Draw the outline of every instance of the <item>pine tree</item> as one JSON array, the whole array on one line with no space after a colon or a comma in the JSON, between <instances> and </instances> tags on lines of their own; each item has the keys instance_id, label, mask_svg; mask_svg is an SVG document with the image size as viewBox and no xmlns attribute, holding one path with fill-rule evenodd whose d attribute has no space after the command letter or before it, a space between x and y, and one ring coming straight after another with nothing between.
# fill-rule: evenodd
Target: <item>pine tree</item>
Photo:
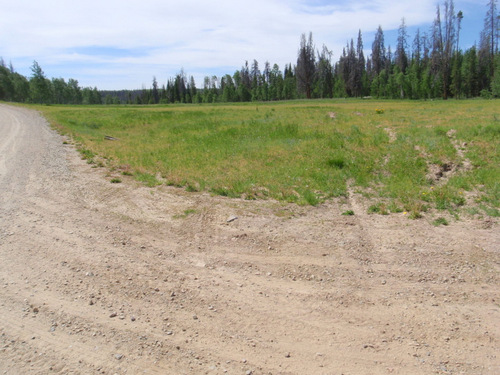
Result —
<instances>
[{"instance_id":1,"label":"pine tree","mask_svg":"<svg viewBox=\"0 0 500 375\"><path fill-rule=\"evenodd\" d=\"M463 60L463 56L459 46L459 40L461 28L461 23L463 19L463 12L459 11L456 16L457 25L456 30L456 47L453 59L451 71L451 91L455 98L459 99L463 95L462 88L462 70L461 68Z\"/></svg>"},{"instance_id":2,"label":"pine tree","mask_svg":"<svg viewBox=\"0 0 500 375\"><path fill-rule=\"evenodd\" d=\"M236 101L236 90L232 77L228 74L227 74L221 79L222 101L225 102L232 102Z\"/></svg>"},{"instance_id":3,"label":"pine tree","mask_svg":"<svg viewBox=\"0 0 500 375\"><path fill-rule=\"evenodd\" d=\"M248 61L245 61L245 65L242 67L240 71L235 72L233 76L233 80L234 80L237 92L237 100L243 102L247 102L251 100L251 79L249 70Z\"/></svg>"},{"instance_id":4,"label":"pine tree","mask_svg":"<svg viewBox=\"0 0 500 375\"><path fill-rule=\"evenodd\" d=\"M422 70L423 66L422 57L422 38L420 32L418 28L414 38L412 48L413 46L408 76L409 84L411 88L411 97L414 99L418 99L422 97L422 93L420 89L420 82L422 78Z\"/></svg>"},{"instance_id":5,"label":"pine tree","mask_svg":"<svg viewBox=\"0 0 500 375\"><path fill-rule=\"evenodd\" d=\"M70 78L67 83L67 92L66 96L68 104L81 104L82 102L82 94L77 80Z\"/></svg>"},{"instance_id":6,"label":"pine tree","mask_svg":"<svg viewBox=\"0 0 500 375\"><path fill-rule=\"evenodd\" d=\"M33 74L30 80L30 90L31 100L36 103L45 104L49 104L51 100L51 90L50 81L46 78L44 73L37 61L34 61L31 69Z\"/></svg>"},{"instance_id":7,"label":"pine tree","mask_svg":"<svg viewBox=\"0 0 500 375\"><path fill-rule=\"evenodd\" d=\"M462 95L462 70L461 68L463 60L463 56L461 51L456 51L452 60L451 79L451 92L455 98L459 99Z\"/></svg>"},{"instance_id":8,"label":"pine tree","mask_svg":"<svg viewBox=\"0 0 500 375\"><path fill-rule=\"evenodd\" d=\"M375 35L374 41L372 45L372 53L371 57L372 63L372 69L373 75L378 75L385 66L385 61L386 51L384 43L384 36L381 25L379 26Z\"/></svg>"},{"instance_id":9,"label":"pine tree","mask_svg":"<svg viewBox=\"0 0 500 375\"><path fill-rule=\"evenodd\" d=\"M478 58L475 45L465 52L462 67L462 90L463 94L467 97L475 97L479 95L479 81Z\"/></svg>"},{"instance_id":10,"label":"pine tree","mask_svg":"<svg viewBox=\"0 0 500 375\"><path fill-rule=\"evenodd\" d=\"M10 71L5 65L2 58L0 61L0 100L5 100L9 101L13 99L15 92L14 87L12 83L11 77L12 73Z\"/></svg>"},{"instance_id":11,"label":"pine tree","mask_svg":"<svg viewBox=\"0 0 500 375\"><path fill-rule=\"evenodd\" d=\"M16 72L11 75L11 79L14 89L14 96L13 101L18 102L26 102L29 100L30 92L30 86L28 80L22 75Z\"/></svg>"},{"instance_id":12,"label":"pine tree","mask_svg":"<svg viewBox=\"0 0 500 375\"><path fill-rule=\"evenodd\" d=\"M350 43L347 47L347 58L344 65L345 73L345 77L347 77L346 86L346 91L350 97L358 96L358 90L357 63L357 59L356 52L354 48L354 43L352 38Z\"/></svg>"},{"instance_id":13,"label":"pine tree","mask_svg":"<svg viewBox=\"0 0 500 375\"><path fill-rule=\"evenodd\" d=\"M159 97L158 84L155 76L153 76L152 89L152 98L153 104L158 104L159 102Z\"/></svg>"},{"instance_id":14,"label":"pine tree","mask_svg":"<svg viewBox=\"0 0 500 375\"><path fill-rule=\"evenodd\" d=\"M361 30L359 30L358 35L356 53L356 75L355 84L356 96L363 96L365 87L364 88L364 84L366 73L366 62L364 57L362 35Z\"/></svg>"},{"instance_id":15,"label":"pine tree","mask_svg":"<svg viewBox=\"0 0 500 375\"><path fill-rule=\"evenodd\" d=\"M408 38L406 26L404 17L400 26L398 32L397 45L395 53L395 62L398 67L402 73L405 73L408 66L408 60L407 51L408 47L407 38Z\"/></svg>"},{"instance_id":16,"label":"pine tree","mask_svg":"<svg viewBox=\"0 0 500 375\"><path fill-rule=\"evenodd\" d=\"M66 104L70 101L66 99L65 95L67 91L67 85L64 79L62 78L53 78L52 81L53 94L53 98L52 102L56 104Z\"/></svg>"},{"instance_id":17,"label":"pine tree","mask_svg":"<svg viewBox=\"0 0 500 375\"><path fill-rule=\"evenodd\" d=\"M314 94L315 97L324 98L331 98L333 94L333 69L331 64L331 60L332 52L328 50L329 49L324 45L321 53L318 52L318 61L316 69L316 74Z\"/></svg>"},{"instance_id":18,"label":"pine tree","mask_svg":"<svg viewBox=\"0 0 500 375\"><path fill-rule=\"evenodd\" d=\"M281 95L283 99L288 100L297 98L297 79L294 73L294 69L290 63L289 65L285 67L284 74L283 90Z\"/></svg>"},{"instance_id":19,"label":"pine tree","mask_svg":"<svg viewBox=\"0 0 500 375\"><path fill-rule=\"evenodd\" d=\"M309 99L312 97L313 82L315 74L315 48L313 42L312 34L310 31L308 41L303 33L301 37L300 47L298 53L296 70L297 82L297 87L299 94L304 95Z\"/></svg>"},{"instance_id":20,"label":"pine tree","mask_svg":"<svg viewBox=\"0 0 500 375\"><path fill-rule=\"evenodd\" d=\"M270 77L271 71L271 67L269 61L266 61L264 67L264 69L262 73L263 82L269 84Z\"/></svg>"},{"instance_id":21,"label":"pine tree","mask_svg":"<svg viewBox=\"0 0 500 375\"><path fill-rule=\"evenodd\" d=\"M495 53L498 52L498 44L499 26L500 20L497 13L496 0L489 0L488 5L488 9L484 21L484 27L480 35L479 55L480 85L480 90L489 90L491 80L494 70L494 63Z\"/></svg>"},{"instance_id":22,"label":"pine tree","mask_svg":"<svg viewBox=\"0 0 500 375\"><path fill-rule=\"evenodd\" d=\"M445 8L445 30L443 44L444 49L443 50L442 76L443 78L443 99L448 99L448 94L451 70L451 62L453 54L453 49L455 45L456 33L455 27L456 19L456 15L454 9L454 4L453 0L446 0L444 4Z\"/></svg>"},{"instance_id":23,"label":"pine tree","mask_svg":"<svg viewBox=\"0 0 500 375\"><path fill-rule=\"evenodd\" d=\"M261 85L261 73L259 67L258 61L254 59L251 70L251 93L252 101L258 101L262 100Z\"/></svg>"},{"instance_id":24,"label":"pine tree","mask_svg":"<svg viewBox=\"0 0 500 375\"><path fill-rule=\"evenodd\" d=\"M192 103L195 103L198 94L194 77L192 76L190 76L189 89L191 100Z\"/></svg>"},{"instance_id":25,"label":"pine tree","mask_svg":"<svg viewBox=\"0 0 500 375\"><path fill-rule=\"evenodd\" d=\"M278 100L282 99L284 78L282 73L279 68L278 64L274 64L269 77L269 100Z\"/></svg>"},{"instance_id":26,"label":"pine tree","mask_svg":"<svg viewBox=\"0 0 500 375\"><path fill-rule=\"evenodd\" d=\"M444 26L441 21L440 5L437 6L436 18L433 25L432 44L433 47L431 57L431 71L436 82L440 82L441 86L441 95L443 99L447 99L448 95L452 55L455 44L455 22L456 16L454 12L454 5L453 0L445 0L444 5L445 13Z\"/></svg>"},{"instance_id":27,"label":"pine tree","mask_svg":"<svg viewBox=\"0 0 500 375\"><path fill-rule=\"evenodd\" d=\"M491 91L494 97L500 98L500 54L497 53L495 57L495 61L494 72L491 84Z\"/></svg>"},{"instance_id":28,"label":"pine tree","mask_svg":"<svg viewBox=\"0 0 500 375\"><path fill-rule=\"evenodd\" d=\"M460 49L459 46L459 39L461 28L461 23L463 19L464 16L462 11L459 11L457 14L456 18L457 20L457 44L456 49L457 51Z\"/></svg>"}]
</instances>

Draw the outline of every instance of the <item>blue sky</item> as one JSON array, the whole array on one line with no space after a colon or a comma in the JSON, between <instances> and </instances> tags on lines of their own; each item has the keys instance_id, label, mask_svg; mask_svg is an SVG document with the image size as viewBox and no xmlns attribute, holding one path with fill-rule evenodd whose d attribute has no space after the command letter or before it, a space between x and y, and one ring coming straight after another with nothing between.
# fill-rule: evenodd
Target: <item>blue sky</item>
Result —
<instances>
[{"instance_id":1,"label":"blue sky","mask_svg":"<svg viewBox=\"0 0 500 375\"><path fill-rule=\"evenodd\" d=\"M379 24L383 27L386 43L394 49L397 30L404 16L408 29L410 46L417 28L428 32L436 13L437 0L254 0L250 1L230 0L201 1L197 0L148 0L129 2L118 0L90 0L80 1L54 0L0 0L0 55L20 73L27 76L31 75L30 67L35 59L49 78L56 77L77 79L81 87L96 86L100 89L135 89L150 86L154 75L161 86L183 68L187 75L195 77L198 87L202 85L204 76L232 74L244 64L245 60L251 62L256 59L262 69L266 60L272 64L277 63L282 70L286 63L295 63L301 34L311 31L317 48L326 45L333 53L333 59L337 60L347 42L352 38L356 40L359 28L362 32L366 57L370 54L374 34ZM479 37L487 7L488 0L455 0L455 10L464 12L460 38L462 49L469 48Z\"/></svg>"}]
</instances>

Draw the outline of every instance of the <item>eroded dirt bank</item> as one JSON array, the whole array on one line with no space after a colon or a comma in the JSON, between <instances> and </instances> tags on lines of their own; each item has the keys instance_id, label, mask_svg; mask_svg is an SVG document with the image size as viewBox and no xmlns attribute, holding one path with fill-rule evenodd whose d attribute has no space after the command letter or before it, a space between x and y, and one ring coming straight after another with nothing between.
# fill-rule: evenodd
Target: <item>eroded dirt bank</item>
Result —
<instances>
[{"instance_id":1,"label":"eroded dirt bank","mask_svg":"<svg viewBox=\"0 0 500 375\"><path fill-rule=\"evenodd\" d=\"M165 187L150 190L128 179L121 184L111 184L103 169L94 169L79 158L72 145L63 145L63 138L52 131L36 112L0 104L0 372L6 374L431 374L500 374L500 229L495 220L457 221L446 227L434 227L425 219L413 221L401 215L367 215L364 203L357 196L313 208L282 205L271 201L243 201L190 193ZM353 209L355 216L341 216L342 211Z\"/></svg>"}]
</instances>

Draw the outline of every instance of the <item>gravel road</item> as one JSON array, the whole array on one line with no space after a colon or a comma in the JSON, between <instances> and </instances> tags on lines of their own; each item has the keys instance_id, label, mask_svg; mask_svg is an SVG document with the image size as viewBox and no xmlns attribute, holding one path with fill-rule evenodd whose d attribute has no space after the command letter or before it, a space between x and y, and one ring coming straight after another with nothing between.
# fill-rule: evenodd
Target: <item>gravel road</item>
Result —
<instances>
[{"instance_id":1,"label":"gravel road","mask_svg":"<svg viewBox=\"0 0 500 375\"><path fill-rule=\"evenodd\" d=\"M367 204L356 194L316 207L301 207L270 201L246 201L187 192L170 187L147 188L123 175L121 184L109 183L117 172L91 166L80 159L71 140L56 134L36 111L0 103L0 374L433 374L500 374L500 233L497 218L462 219L440 227L431 226L432 216L412 221L402 214L366 215ZM349 208L355 211L355 216L340 215Z\"/></svg>"}]
</instances>

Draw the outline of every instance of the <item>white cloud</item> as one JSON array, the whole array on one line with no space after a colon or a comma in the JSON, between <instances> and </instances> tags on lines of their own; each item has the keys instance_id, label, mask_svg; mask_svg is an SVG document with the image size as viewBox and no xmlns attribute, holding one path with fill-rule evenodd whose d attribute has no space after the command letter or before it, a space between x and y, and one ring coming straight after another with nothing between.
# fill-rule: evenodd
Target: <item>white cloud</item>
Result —
<instances>
[{"instance_id":1,"label":"white cloud","mask_svg":"<svg viewBox=\"0 0 500 375\"><path fill-rule=\"evenodd\" d=\"M188 0L181 1L161 0L144 0L140 2L126 2L115 0L88 0L80 2L61 0L21 0L17 2L0 0L1 17L0 34L6 36L0 46L0 56L13 61L16 68L16 61L31 64L31 60L37 60L49 76L61 76L79 79L81 84L109 88L134 88L149 84L154 74L161 83L163 77L172 76L183 67L188 74L205 71L209 74L220 67L229 69L222 72L231 74L247 60L257 59L262 67L265 61L278 63L282 69L286 63L294 63L301 33L312 31L317 48L325 44L338 56L347 41L357 37L358 28L362 30L366 49L370 45L373 34L380 24L385 31L397 28L404 16L407 26L430 25L435 14L435 0L410 1L406 0L308 0L254 0L250 2L237 0L206 1ZM92 52L91 47L99 47Z\"/></svg>"}]
</instances>

